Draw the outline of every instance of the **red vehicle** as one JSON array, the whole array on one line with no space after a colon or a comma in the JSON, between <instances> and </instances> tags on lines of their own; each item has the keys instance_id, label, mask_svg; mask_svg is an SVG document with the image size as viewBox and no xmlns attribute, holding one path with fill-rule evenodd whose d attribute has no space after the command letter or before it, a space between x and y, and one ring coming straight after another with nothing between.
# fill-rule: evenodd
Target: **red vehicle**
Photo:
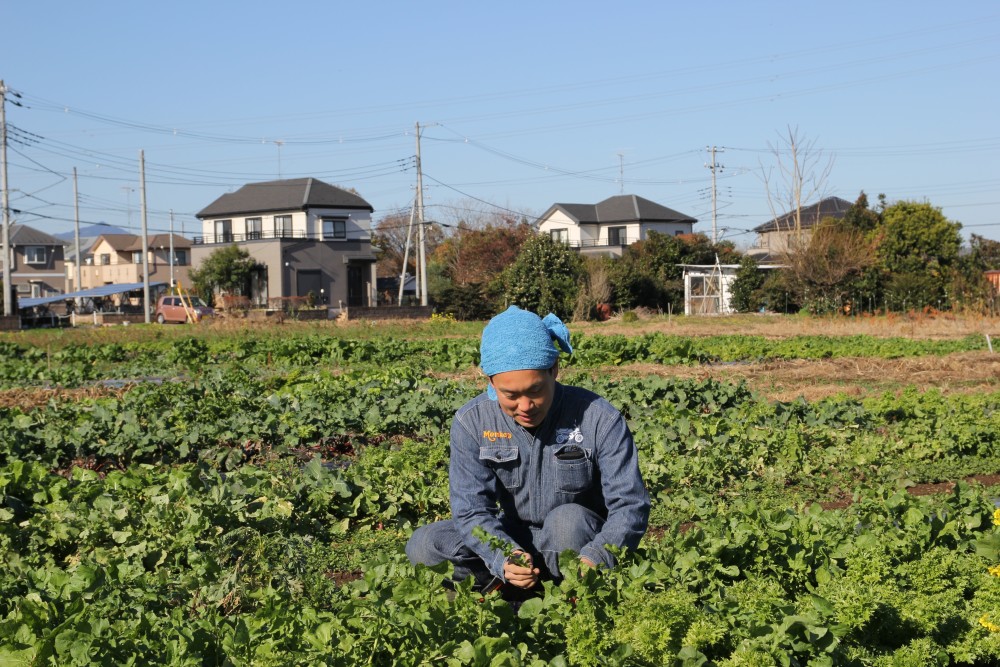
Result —
<instances>
[{"instance_id":1,"label":"red vehicle","mask_svg":"<svg viewBox=\"0 0 1000 667\"><path fill-rule=\"evenodd\" d=\"M183 323L200 321L202 318L215 316L214 309L208 306L198 296L188 297L166 295L159 297L154 314L154 318L157 323L162 324L169 322Z\"/></svg>"}]
</instances>

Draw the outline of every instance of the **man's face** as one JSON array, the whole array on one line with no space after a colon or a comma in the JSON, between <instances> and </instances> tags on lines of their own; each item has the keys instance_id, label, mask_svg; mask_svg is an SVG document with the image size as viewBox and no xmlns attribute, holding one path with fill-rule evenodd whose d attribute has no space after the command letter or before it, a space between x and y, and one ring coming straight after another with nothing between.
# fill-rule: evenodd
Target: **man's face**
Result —
<instances>
[{"instance_id":1,"label":"man's face","mask_svg":"<svg viewBox=\"0 0 1000 667\"><path fill-rule=\"evenodd\" d=\"M518 370L499 373L491 377L490 381L497 395L499 404L502 410L525 428L535 428L541 424L551 407L554 395L558 368L556 364L549 370Z\"/></svg>"}]
</instances>

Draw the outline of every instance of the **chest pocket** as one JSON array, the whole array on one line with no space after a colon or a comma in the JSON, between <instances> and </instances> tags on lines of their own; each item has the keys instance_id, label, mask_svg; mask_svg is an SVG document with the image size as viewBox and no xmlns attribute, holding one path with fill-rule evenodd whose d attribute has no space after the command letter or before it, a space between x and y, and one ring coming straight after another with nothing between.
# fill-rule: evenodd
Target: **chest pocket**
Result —
<instances>
[{"instance_id":1,"label":"chest pocket","mask_svg":"<svg viewBox=\"0 0 1000 667\"><path fill-rule=\"evenodd\" d=\"M591 450L585 449L574 444L567 444L559 447L553 454L556 486L559 492L565 493L576 494L586 491L593 484L593 463Z\"/></svg>"},{"instance_id":2,"label":"chest pocket","mask_svg":"<svg viewBox=\"0 0 1000 667\"><path fill-rule=\"evenodd\" d=\"M488 446L481 447L479 457L489 468L493 469L501 483L507 490L521 487L520 459L517 445L508 446Z\"/></svg>"}]
</instances>

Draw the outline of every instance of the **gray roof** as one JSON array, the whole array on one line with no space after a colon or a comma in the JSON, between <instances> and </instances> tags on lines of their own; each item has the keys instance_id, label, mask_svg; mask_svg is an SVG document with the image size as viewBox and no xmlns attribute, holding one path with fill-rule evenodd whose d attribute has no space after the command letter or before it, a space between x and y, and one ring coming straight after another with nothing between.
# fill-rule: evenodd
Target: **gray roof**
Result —
<instances>
[{"instance_id":1,"label":"gray roof","mask_svg":"<svg viewBox=\"0 0 1000 667\"><path fill-rule=\"evenodd\" d=\"M313 208L336 208L374 211L373 207L361 197L348 191L328 184L313 178L300 178L248 184L243 186L235 192L223 195L198 213L196 217L201 218L274 212L307 210Z\"/></svg>"},{"instance_id":2,"label":"gray roof","mask_svg":"<svg viewBox=\"0 0 1000 667\"><path fill-rule=\"evenodd\" d=\"M540 219L546 218L555 210L561 210L579 224L608 224L634 222L653 222L696 223L696 219L637 195L619 195L604 200L595 205L559 203L553 205Z\"/></svg>"},{"instance_id":3,"label":"gray roof","mask_svg":"<svg viewBox=\"0 0 1000 667\"><path fill-rule=\"evenodd\" d=\"M827 197L816 203L801 209L801 228L806 229L813 227L823 219L832 218L839 219L843 218L851 207L853 203L838 197ZM795 225L793 210L757 227L753 231L757 233L763 233L782 230L793 230Z\"/></svg>"},{"instance_id":4,"label":"gray roof","mask_svg":"<svg viewBox=\"0 0 1000 667\"><path fill-rule=\"evenodd\" d=\"M10 242L12 246L38 245L57 246L61 246L65 245L65 241L56 237L26 225L22 224L11 224L9 230Z\"/></svg>"},{"instance_id":5,"label":"gray roof","mask_svg":"<svg viewBox=\"0 0 1000 667\"><path fill-rule=\"evenodd\" d=\"M81 254L86 255L90 254L89 252L93 245L99 237L97 236L80 236L80 242ZM75 239L65 241L65 260L69 262L71 261L75 261L77 256L76 249Z\"/></svg>"}]
</instances>

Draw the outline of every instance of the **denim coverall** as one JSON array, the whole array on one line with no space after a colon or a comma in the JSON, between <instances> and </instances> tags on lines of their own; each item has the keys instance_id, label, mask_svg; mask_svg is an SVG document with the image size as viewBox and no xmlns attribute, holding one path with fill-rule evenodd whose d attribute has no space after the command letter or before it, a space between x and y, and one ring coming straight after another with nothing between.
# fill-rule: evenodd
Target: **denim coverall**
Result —
<instances>
[{"instance_id":1,"label":"denim coverall","mask_svg":"<svg viewBox=\"0 0 1000 667\"><path fill-rule=\"evenodd\" d=\"M599 565L614 566L614 559L604 545L636 548L647 527L650 502L639 471L637 450L624 418L611 404L591 391L556 383L552 407L533 435L520 425L484 393L457 410L451 429L450 496L453 518L417 528L405 548L411 562L432 565L445 561L454 562L456 580L472 575L483 585L494 577L504 582L504 553L488 546L471 534L476 525L532 554L536 566L558 578L558 555L568 548Z\"/></svg>"}]
</instances>

